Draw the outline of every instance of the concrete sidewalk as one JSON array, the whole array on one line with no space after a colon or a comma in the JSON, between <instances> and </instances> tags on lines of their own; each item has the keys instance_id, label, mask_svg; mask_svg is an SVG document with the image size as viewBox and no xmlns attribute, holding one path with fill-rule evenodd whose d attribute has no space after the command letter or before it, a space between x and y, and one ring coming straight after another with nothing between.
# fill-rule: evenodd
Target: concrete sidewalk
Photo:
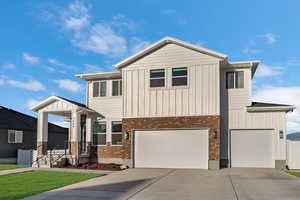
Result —
<instances>
[{"instance_id":1,"label":"concrete sidewalk","mask_svg":"<svg viewBox=\"0 0 300 200\"><path fill-rule=\"evenodd\" d=\"M0 172L0 176L5 175L19 173L33 171L50 171L65 172L69 172L86 173L91 173L106 174L110 174L116 171L100 170L94 170L78 169L60 168L16 168L18 169L1 170Z\"/></svg>"}]
</instances>

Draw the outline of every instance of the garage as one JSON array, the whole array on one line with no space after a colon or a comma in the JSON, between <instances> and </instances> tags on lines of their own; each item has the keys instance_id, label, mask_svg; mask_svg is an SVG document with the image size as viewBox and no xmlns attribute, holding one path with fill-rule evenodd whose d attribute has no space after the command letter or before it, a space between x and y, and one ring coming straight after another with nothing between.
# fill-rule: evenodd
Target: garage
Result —
<instances>
[{"instance_id":1,"label":"garage","mask_svg":"<svg viewBox=\"0 0 300 200\"><path fill-rule=\"evenodd\" d=\"M145 130L135 131L134 136L134 163L135 167L140 168L179 168L202 169L208 169L208 129L194 130L189 129L185 130L181 129L179 130L154 130L156 131Z\"/></svg>"},{"instance_id":2,"label":"garage","mask_svg":"<svg viewBox=\"0 0 300 200\"><path fill-rule=\"evenodd\" d=\"M231 130L231 167L245 167L268 168L275 168L274 153L273 144L274 138L274 130Z\"/></svg>"}]
</instances>

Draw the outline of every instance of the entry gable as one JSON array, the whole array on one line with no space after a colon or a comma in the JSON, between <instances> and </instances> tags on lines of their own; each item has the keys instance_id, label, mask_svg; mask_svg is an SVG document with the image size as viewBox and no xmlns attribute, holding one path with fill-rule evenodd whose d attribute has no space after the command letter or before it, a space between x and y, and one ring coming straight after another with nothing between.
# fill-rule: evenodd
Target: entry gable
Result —
<instances>
[{"instance_id":1,"label":"entry gable","mask_svg":"<svg viewBox=\"0 0 300 200\"><path fill-rule=\"evenodd\" d=\"M184 62L181 64L185 64L184 61L197 60L206 61L227 60L227 55L220 53L204 48L169 37L167 37L153 44L141 51L114 65L118 69L125 67L129 65L145 65L166 64L166 61L168 61L167 64L172 64L172 61L177 64L180 62Z\"/></svg>"}]
</instances>

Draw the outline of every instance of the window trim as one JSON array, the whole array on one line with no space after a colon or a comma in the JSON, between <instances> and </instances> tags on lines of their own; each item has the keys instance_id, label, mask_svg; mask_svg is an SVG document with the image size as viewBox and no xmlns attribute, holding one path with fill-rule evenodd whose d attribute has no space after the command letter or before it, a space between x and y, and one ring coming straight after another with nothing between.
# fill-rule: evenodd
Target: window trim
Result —
<instances>
[{"instance_id":1,"label":"window trim","mask_svg":"<svg viewBox=\"0 0 300 200\"><path fill-rule=\"evenodd\" d=\"M225 87L227 90L236 89L245 89L245 72L242 70L232 70L230 71L226 71L225 76ZM240 72L244 73L243 74L243 87L236 87L237 79L237 74ZM229 73L233 73L233 86L232 88L228 88L227 75Z\"/></svg>"},{"instance_id":2,"label":"window trim","mask_svg":"<svg viewBox=\"0 0 300 200\"><path fill-rule=\"evenodd\" d=\"M171 79L170 83L172 88L185 88L189 87L189 67L172 67L171 70ZM173 78L183 78L181 77L186 77L187 81L187 84L185 85L176 85L178 86L175 85L174 87L173 82ZM187 74L188 75L178 76L173 76L173 69L177 69L179 68L186 68Z\"/></svg>"},{"instance_id":3,"label":"window trim","mask_svg":"<svg viewBox=\"0 0 300 200\"><path fill-rule=\"evenodd\" d=\"M154 69L149 69L149 88L152 89L159 89L166 88L167 84L166 85L167 81L166 83L167 77L167 69L165 68L152 68ZM151 80L156 80L159 79L164 79L164 86L155 87L151 87ZM151 71L153 70L164 70L164 77L152 77L151 79Z\"/></svg>"},{"instance_id":4,"label":"window trim","mask_svg":"<svg viewBox=\"0 0 300 200\"><path fill-rule=\"evenodd\" d=\"M24 136L23 130L18 130L8 129L8 135L7 133L8 139L8 144L23 144L24 139L23 138L23 134ZM14 134L14 141L11 141L10 138L10 134L14 133L12 134ZM17 138L17 133L20 134L21 141L18 141Z\"/></svg>"},{"instance_id":5,"label":"window trim","mask_svg":"<svg viewBox=\"0 0 300 200\"><path fill-rule=\"evenodd\" d=\"M97 135L106 135L105 140L105 144L95 144L94 141L94 137L93 138L92 136L93 141L92 142L92 146L107 146L107 137L108 139L107 134L108 133L107 126L108 128L107 123L107 121L95 121L94 123L96 122L100 124L100 123L104 123L106 126L106 132L100 132L94 133L94 130L92 128L92 135L94 136L94 134Z\"/></svg>"},{"instance_id":6,"label":"window trim","mask_svg":"<svg viewBox=\"0 0 300 200\"><path fill-rule=\"evenodd\" d=\"M121 122L122 125L122 121L120 120L113 120L112 122L111 120L111 146L124 146L121 144L113 144L112 141L113 143L112 138L112 137L114 134L117 135L121 135L121 143L123 138L123 133L121 129L121 132L113 132L113 127L112 129L113 125L113 122Z\"/></svg>"},{"instance_id":7,"label":"window trim","mask_svg":"<svg viewBox=\"0 0 300 200\"><path fill-rule=\"evenodd\" d=\"M95 98L102 97L100 98L108 97L108 92L107 88L108 90L107 80L100 80L96 81L93 81L92 84L92 97ZM106 90L105 88L106 92L105 90L105 96L101 96L101 83L104 82L106 83L106 88L105 86ZM99 87L98 96L94 96L94 83L99 83Z\"/></svg>"},{"instance_id":8,"label":"window trim","mask_svg":"<svg viewBox=\"0 0 300 200\"><path fill-rule=\"evenodd\" d=\"M111 96L114 97L119 97L123 95L122 92L122 79L115 79L111 81ZM118 95L113 95L113 82L116 81L118 82Z\"/></svg>"}]
</instances>

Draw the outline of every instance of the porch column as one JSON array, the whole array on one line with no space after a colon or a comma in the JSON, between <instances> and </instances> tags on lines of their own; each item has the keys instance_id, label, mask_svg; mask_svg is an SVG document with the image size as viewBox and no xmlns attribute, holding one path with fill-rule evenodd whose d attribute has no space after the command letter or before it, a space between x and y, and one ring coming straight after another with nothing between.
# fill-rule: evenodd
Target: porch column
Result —
<instances>
[{"instance_id":1,"label":"porch column","mask_svg":"<svg viewBox=\"0 0 300 200\"><path fill-rule=\"evenodd\" d=\"M80 116L76 110L73 110L71 114L71 118L70 127L71 131L70 132L70 146L69 150L71 155L73 155L77 157L79 156L79 152L80 134Z\"/></svg>"},{"instance_id":2,"label":"porch column","mask_svg":"<svg viewBox=\"0 0 300 200\"><path fill-rule=\"evenodd\" d=\"M93 134L92 136L93 132L92 134L93 127L93 123L92 114L87 114L86 123L86 138L87 152L90 153L91 153L92 140Z\"/></svg>"},{"instance_id":3,"label":"porch column","mask_svg":"<svg viewBox=\"0 0 300 200\"><path fill-rule=\"evenodd\" d=\"M48 113L41 111L38 112L37 130L37 151L38 155L45 155L47 154L47 150L48 134Z\"/></svg>"}]
</instances>

